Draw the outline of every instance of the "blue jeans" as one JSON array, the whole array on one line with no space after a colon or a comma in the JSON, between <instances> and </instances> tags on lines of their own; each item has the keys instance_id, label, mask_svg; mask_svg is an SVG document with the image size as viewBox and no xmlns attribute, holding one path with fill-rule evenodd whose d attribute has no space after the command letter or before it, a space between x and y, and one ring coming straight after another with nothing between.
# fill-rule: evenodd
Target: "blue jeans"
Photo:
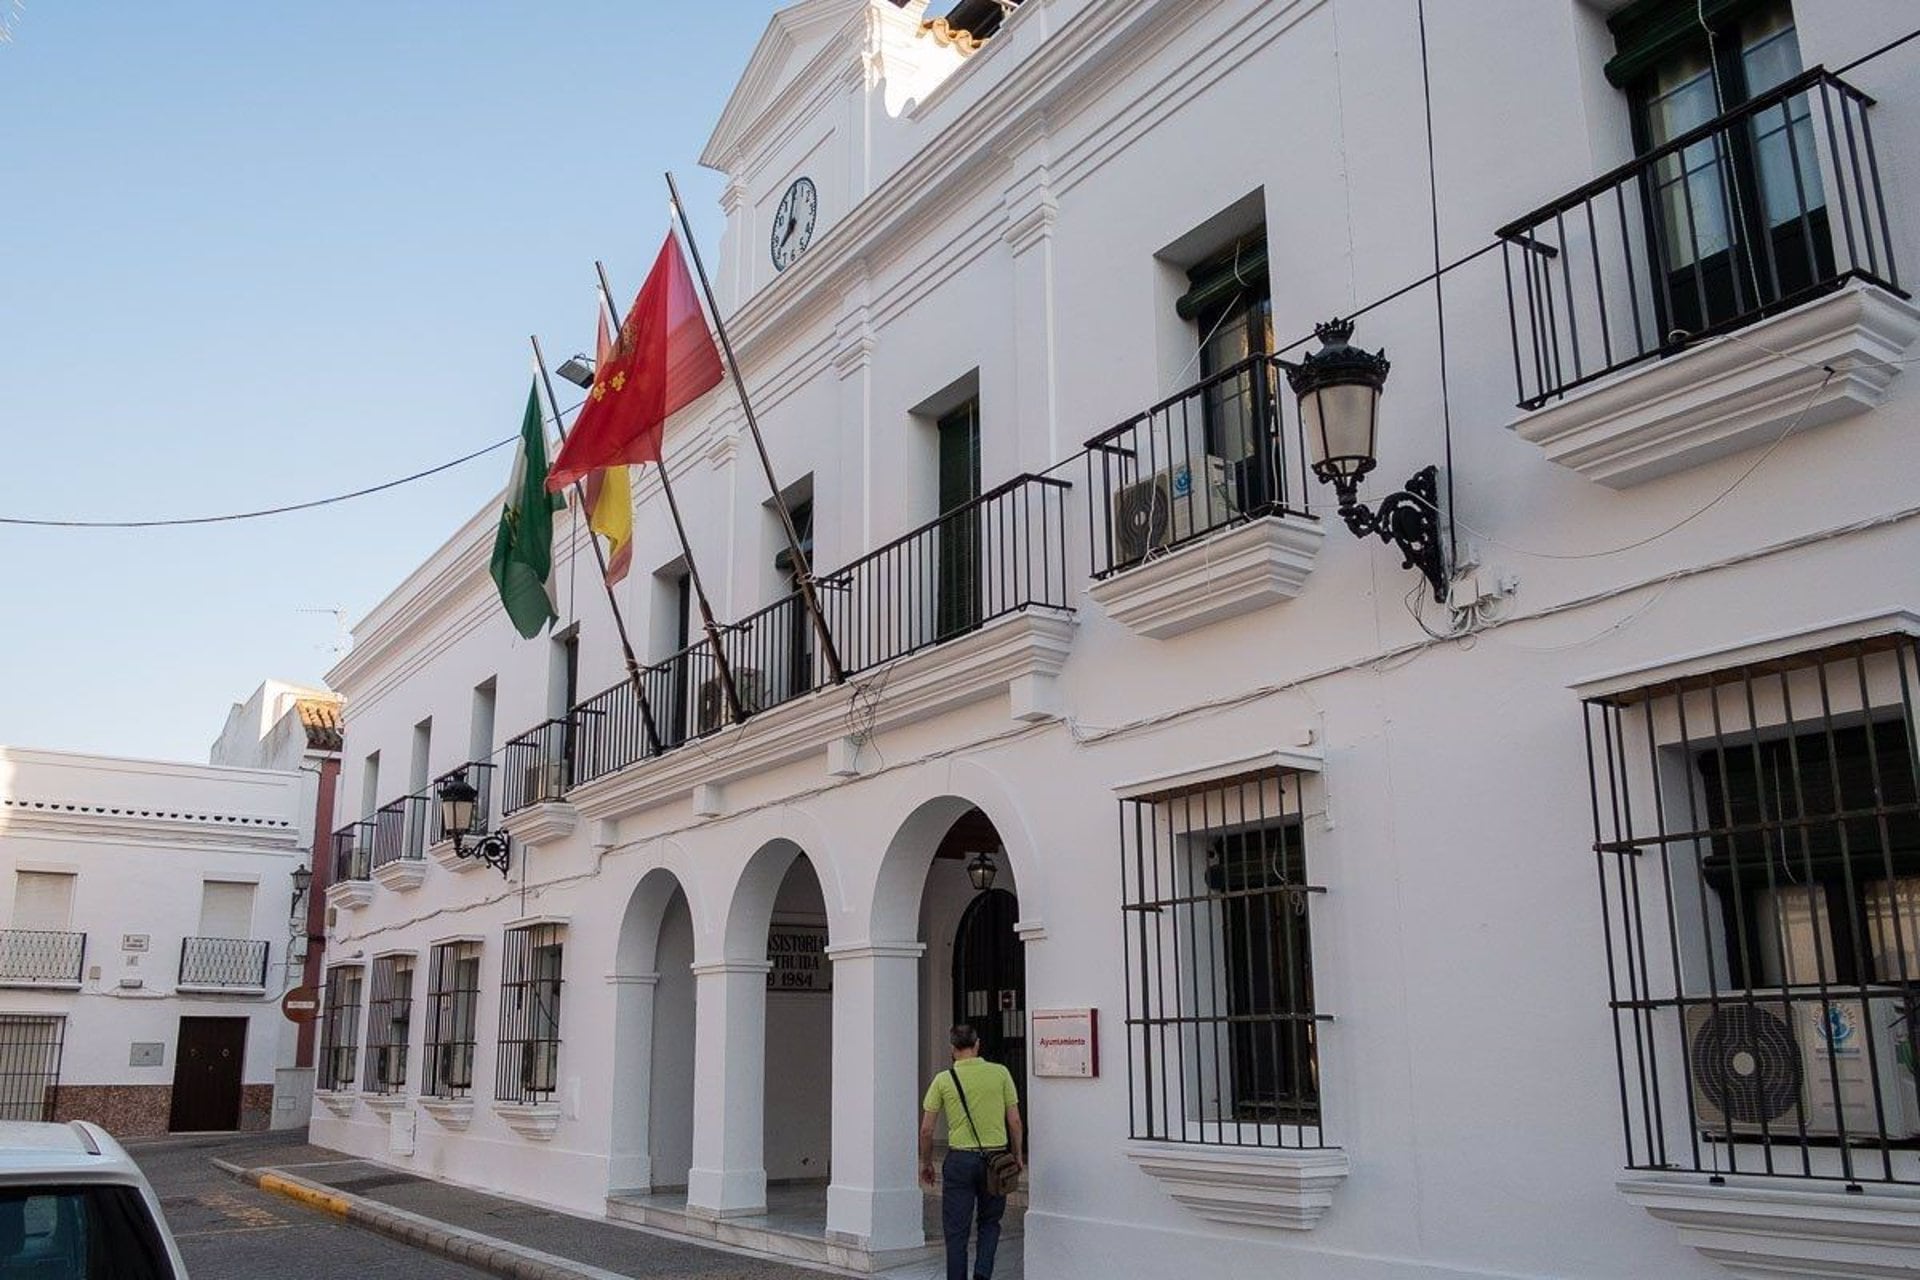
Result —
<instances>
[{"instance_id":1,"label":"blue jeans","mask_svg":"<svg viewBox=\"0 0 1920 1280\"><path fill-rule=\"evenodd\" d=\"M979 1152L966 1150L949 1150L942 1169L942 1223L945 1240L947 1280L970 1280L970 1276L990 1279L1007 1198L987 1195L987 1156ZM972 1272L967 1271L968 1235L978 1208L978 1241L976 1259Z\"/></svg>"}]
</instances>

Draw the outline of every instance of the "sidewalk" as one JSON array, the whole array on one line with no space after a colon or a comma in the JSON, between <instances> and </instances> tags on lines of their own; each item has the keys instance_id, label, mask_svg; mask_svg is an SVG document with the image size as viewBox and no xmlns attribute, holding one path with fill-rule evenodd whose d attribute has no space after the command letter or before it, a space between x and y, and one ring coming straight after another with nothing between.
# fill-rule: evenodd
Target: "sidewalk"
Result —
<instances>
[{"instance_id":1,"label":"sidewalk","mask_svg":"<svg viewBox=\"0 0 1920 1280\"><path fill-rule=\"evenodd\" d=\"M687 1277L702 1280L816 1280L821 1273L751 1254L696 1244L421 1178L304 1142L304 1130L207 1143L207 1153L215 1165L231 1175L407 1243L513 1280L622 1280Z\"/></svg>"}]
</instances>

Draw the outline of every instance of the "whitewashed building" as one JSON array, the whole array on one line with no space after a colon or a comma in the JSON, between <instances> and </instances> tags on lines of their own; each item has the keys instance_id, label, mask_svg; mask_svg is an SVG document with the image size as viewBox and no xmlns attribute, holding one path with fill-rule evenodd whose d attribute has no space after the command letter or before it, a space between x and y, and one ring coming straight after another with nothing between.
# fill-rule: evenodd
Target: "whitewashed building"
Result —
<instances>
[{"instance_id":1,"label":"whitewashed building","mask_svg":"<svg viewBox=\"0 0 1920 1280\"><path fill-rule=\"evenodd\" d=\"M305 868L314 820L314 791L305 774L0 747L0 1024L0 1111L9 1119L88 1119L121 1136L270 1127L303 1119L276 1106L278 1072L293 1065L295 1029L278 1007L288 982L295 871Z\"/></svg>"},{"instance_id":2,"label":"whitewashed building","mask_svg":"<svg viewBox=\"0 0 1920 1280\"><path fill-rule=\"evenodd\" d=\"M1853 63L1907 33L1912 7L1894 0L965 0L952 13L881 0L807 0L775 14L722 113L702 160L726 175L727 235L708 260L779 481L812 554L832 646L810 627L737 400L725 386L669 424L679 502L723 640L708 642L653 472L638 473L636 570L621 589L645 698L624 675L580 531L563 520L562 623L521 642L486 571L498 508L489 503L356 628L330 682L349 699L315 1140L440 1178L859 1271L923 1258L926 1203L915 1184L914 1130L945 1028L966 1019L1021 1079L1032 1136L1030 1192L1002 1265L1039 1277L1920 1276L1920 1114L1908 1036L1911 980L1920 971L1918 313L1906 299L1920 204L1920 44ZM1377 465L1349 514L1415 540L1402 551L1356 533L1313 473L1287 368L1347 316L1357 345L1388 352ZM431 796L461 774L483 799L508 864L499 873L440 839Z\"/></svg>"}]
</instances>

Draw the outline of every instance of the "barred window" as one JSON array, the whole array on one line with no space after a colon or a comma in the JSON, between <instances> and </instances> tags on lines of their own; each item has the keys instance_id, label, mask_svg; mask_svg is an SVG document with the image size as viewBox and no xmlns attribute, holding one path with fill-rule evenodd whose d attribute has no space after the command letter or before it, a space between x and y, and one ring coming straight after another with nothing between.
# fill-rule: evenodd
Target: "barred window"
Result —
<instances>
[{"instance_id":1,"label":"barred window","mask_svg":"<svg viewBox=\"0 0 1920 1280\"><path fill-rule=\"evenodd\" d=\"M362 1085L365 1092L382 1094L405 1090L408 1071L408 1048L413 1002L412 991L415 962L412 954L377 956L373 962L369 994L366 1062Z\"/></svg>"},{"instance_id":2,"label":"barred window","mask_svg":"<svg viewBox=\"0 0 1920 1280\"><path fill-rule=\"evenodd\" d=\"M54 1121L64 1042L65 1017L56 1015L0 1014L0 1121Z\"/></svg>"},{"instance_id":3,"label":"barred window","mask_svg":"<svg viewBox=\"0 0 1920 1280\"><path fill-rule=\"evenodd\" d=\"M495 1099L512 1102L536 1102L551 1096L557 1087L564 926L551 922L510 929L506 932L502 979L500 1027L495 1085Z\"/></svg>"},{"instance_id":4,"label":"barred window","mask_svg":"<svg viewBox=\"0 0 1920 1280\"><path fill-rule=\"evenodd\" d=\"M327 971L323 1002L323 1021L317 1082L319 1088L329 1090L350 1088L354 1083L359 1031L359 1021L364 976L361 965L335 967Z\"/></svg>"},{"instance_id":5,"label":"barred window","mask_svg":"<svg viewBox=\"0 0 1920 1280\"><path fill-rule=\"evenodd\" d=\"M471 1092L476 1040L476 1017L480 972L481 944L475 940L437 944L431 950L427 999L425 1057L422 1088L423 1096L446 1098L467 1097Z\"/></svg>"},{"instance_id":6,"label":"barred window","mask_svg":"<svg viewBox=\"0 0 1920 1280\"><path fill-rule=\"evenodd\" d=\"M1914 691L1920 684L1913 637L1885 636L1593 698L1586 705L1598 858L1628 1166L1920 1184L1920 1094L1916 1094L1913 1032L1920 1003L1920 796Z\"/></svg>"},{"instance_id":7,"label":"barred window","mask_svg":"<svg viewBox=\"0 0 1920 1280\"><path fill-rule=\"evenodd\" d=\"M1122 864L1131 1132L1134 1138L1263 1147L1323 1147L1316 1053L1318 1015L1314 1005L1309 906L1324 889L1307 882L1300 790L1302 774L1267 770L1203 785L1131 797L1122 801Z\"/></svg>"}]
</instances>

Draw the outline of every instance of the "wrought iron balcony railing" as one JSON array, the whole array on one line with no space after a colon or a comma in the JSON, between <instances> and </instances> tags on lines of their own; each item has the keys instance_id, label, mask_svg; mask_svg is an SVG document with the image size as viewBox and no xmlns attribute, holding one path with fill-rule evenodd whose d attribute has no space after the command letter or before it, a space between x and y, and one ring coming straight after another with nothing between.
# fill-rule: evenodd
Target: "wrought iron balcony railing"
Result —
<instances>
[{"instance_id":1,"label":"wrought iron balcony railing","mask_svg":"<svg viewBox=\"0 0 1920 1280\"><path fill-rule=\"evenodd\" d=\"M446 783L461 777L476 790L470 835L480 836L488 833L494 808L492 799L495 768L491 761L475 761L452 770L434 779L428 795L429 844L437 844L449 838L443 829L441 806L438 801L440 789Z\"/></svg>"},{"instance_id":2,"label":"wrought iron balcony railing","mask_svg":"<svg viewBox=\"0 0 1920 1280\"><path fill-rule=\"evenodd\" d=\"M1688 342L1742 327L1860 279L1899 293L1887 208L1869 120L1873 98L1817 67L1662 145L1501 228L1519 404L1528 410L1638 362L1674 352Z\"/></svg>"},{"instance_id":3,"label":"wrought iron balcony railing","mask_svg":"<svg viewBox=\"0 0 1920 1280\"><path fill-rule=\"evenodd\" d=\"M501 767L504 771L501 787L501 815L508 816L542 801L559 799L571 784L574 752L574 717L548 719L505 743L501 753Z\"/></svg>"},{"instance_id":4,"label":"wrought iron balcony railing","mask_svg":"<svg viewBox=\"0 0 1920 1280\"><path fill-rule=\"evenodd\" d=\"M251 989L265 989L269 954L269 941L238 938L188 937L183 939L177 983L182 986Z\"/></svg>"},{"instance_id":5,"label":"wrought iron balcony railing","mask_svg":"<svg viewBox=\"0 0 1920 1280\"><path fill-rule=\"evenodd\" d=\"M333 869L331 883L367 880L371 878L374 823L370 821L348 823L333 834Z\"/></svg>"},{"instance_id":6,"label":"wrought iron balcony railing","mask_svg":"<svg viewBox=\"0 0 1920 1280\"><path fill-rule=\"evenodd\" d=\"M836 571L817 576L818 594L844 670L850 676L952 639L1026 608L1068 609L1065 496L1072 486L1056 478L1023 474ZM705 638L642 672L645 705L629 679L575 706L572 718L569 786L591 781L735 723L711 643ZM795 592L724 629L722 641L742 713L751 716L804 695L829 681L813 622ZM532 732L554 735L551 723Z\"/></svg>"},{"instance_id":7,"label":"wrought iron balcony railing","mask_svg":"<svg viewBox=\"0 0 1920 1280\"><path fill-rule=\"evenodd\" d=\"M1225 528L1261 516L1289 510L1291 478L1297 471L1301 494L1308 492L1301 449L1289 449L1277 392L1280 370L1270 357L1258 354L1177 393L1087 442L1090 543L1095 577L1105 577Z\"/></svg>"},{"instance_id":8,"label":"wrought iron balcony railing","mask_svg":"<svg viewBox=\"0 0 1920 1280\"><path fill-rule=\"evenodd\" d=\"M0 929L0 985L79 985L84 969L86 934L78 932L39 930Z\"/></svg>"},{"instance_id":9,"label":"wrought iron balcony railing","mask_svg":"<svg viewBox=\"0 0 1920 1280\"><path fill-rule=\"evenodd\" d=\"M429 808L429 796L416 794L395 800L377 810L373 822L372 867L377 868L399 860L419 860L424 854Z\"/></svg>"}]
</instances>

